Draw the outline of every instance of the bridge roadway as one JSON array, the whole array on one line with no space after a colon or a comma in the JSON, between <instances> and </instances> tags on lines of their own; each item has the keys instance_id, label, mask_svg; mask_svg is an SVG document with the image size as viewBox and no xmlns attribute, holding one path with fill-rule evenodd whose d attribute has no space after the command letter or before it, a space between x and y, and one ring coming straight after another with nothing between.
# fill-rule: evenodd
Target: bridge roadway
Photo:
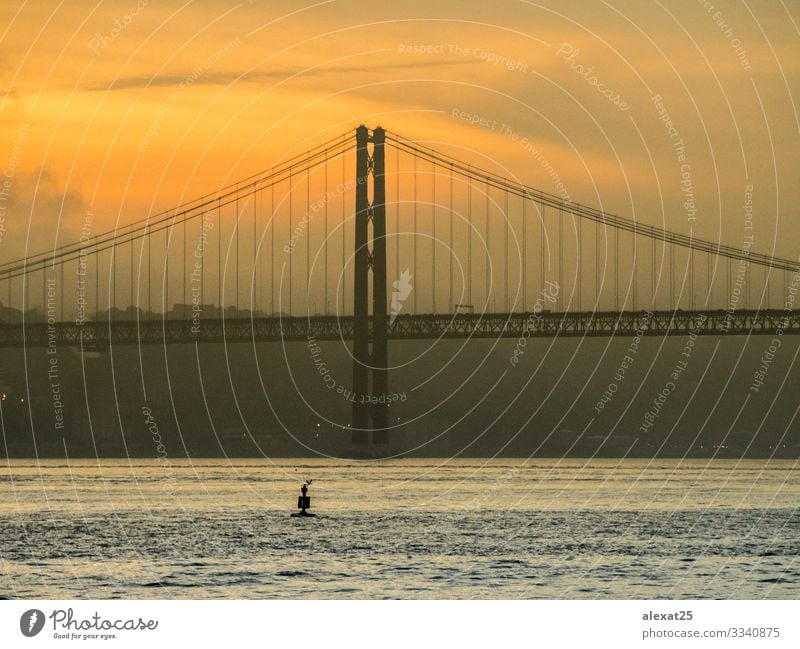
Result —
<instances>
[{"instance_id":1,"label":"bridge roadway","mask_svg":"<svg viewBox=\"0 0 800 649\"><path fill-rule=\"evenodd\" d=\"M417 315L400 315L388 329L389 340L420 339L436 339L548 337L581 337L690 335L733 336L800 334L800 310L694 311L679 311L645 312L566 312ZM0 323L0 348L39 347L66 347L103 348L109 345L270 342L353 340L353 318L332 316L285 317L206 319L157 319L134 321L93 321L78 325L73 322Z\"/></svg>"}]
</instances>

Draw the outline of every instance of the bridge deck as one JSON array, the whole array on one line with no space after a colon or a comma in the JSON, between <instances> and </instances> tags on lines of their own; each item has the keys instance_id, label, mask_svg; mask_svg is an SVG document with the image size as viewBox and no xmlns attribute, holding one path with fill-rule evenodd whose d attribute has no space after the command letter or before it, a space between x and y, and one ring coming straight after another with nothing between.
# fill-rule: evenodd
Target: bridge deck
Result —
<instances>
[{"instance_id":1,"label":"bridge deck","mask_svg":"<svg viewBox=\"0 0 800 649\"><path fill-rule=\"evenodd\" d=\"M666 336L703 335L730 336L800 334L800 310L726 311L679 311L646 312L578 312L506 313L439 315L429 314L399 316L388 330L389 339L436 339L550 337ZM185 320L98 321L78 325L71 322L41 323L0 323L0 348L24 347L71 346L100 347L113 345L243 342L353 340L353 317L314 316L310 317L286 317Z\"/></svg>"}]
</instances>

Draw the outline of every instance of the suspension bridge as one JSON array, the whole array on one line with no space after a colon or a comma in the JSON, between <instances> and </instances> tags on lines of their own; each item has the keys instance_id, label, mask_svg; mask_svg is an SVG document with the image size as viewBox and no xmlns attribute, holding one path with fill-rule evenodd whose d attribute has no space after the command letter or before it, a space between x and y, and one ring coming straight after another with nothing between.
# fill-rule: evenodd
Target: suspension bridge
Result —
<instances>
[{"instance_id":1,"label":"suspension bridge","mask_svg":"<svg viewBox=\"0 0 800 649\"><path fill-rule=\"evenodd\" d=\"M70 346L96 350L116 345L290 341L352 341L354 394L375 396L388 393L388 342L411 339L584 336L784 335L800 333L800 311L793 308L800 277L800 263L697 238L584 206L475 166L384 129L360 126L271 168L182 205L110 231L83 234L79 241L0 264L0 348ZM365 399L353 404L354 442L386 442L388 406Z\"/></svg>"}]
</instances>

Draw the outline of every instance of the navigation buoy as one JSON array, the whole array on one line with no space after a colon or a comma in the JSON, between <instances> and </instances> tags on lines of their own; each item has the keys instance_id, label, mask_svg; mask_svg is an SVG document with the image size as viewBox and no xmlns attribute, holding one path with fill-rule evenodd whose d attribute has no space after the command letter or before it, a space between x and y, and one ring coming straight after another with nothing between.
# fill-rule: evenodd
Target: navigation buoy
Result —
<instances>
[{"instance_id":1,"label":"navigation buoy","mask_svg":"<svg viewBox=\"0 0 800 649\"><path fill-rule=\"evenodd\" d=\"M301 494L298 498L297 508L301 511L291 514L292 517L315 517L316 514L306 511L311 508L311 498L307 494L309 485L311 484L312 480L307 480L301 487Z\"/></svg>"}]
</instances>

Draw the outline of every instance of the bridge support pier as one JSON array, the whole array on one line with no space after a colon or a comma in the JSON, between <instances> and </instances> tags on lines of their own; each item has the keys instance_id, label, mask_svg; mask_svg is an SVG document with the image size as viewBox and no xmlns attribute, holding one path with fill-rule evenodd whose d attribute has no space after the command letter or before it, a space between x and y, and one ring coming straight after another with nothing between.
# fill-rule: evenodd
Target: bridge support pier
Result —
<instances>
[{"instance_id":1,"label":"bridge support pier","mask_svg":"<svg viewBox=\"0 0 800 649\"><path fill-rule=\"evenodd\" d=\"M355 243L354 270L354 309L352 443L357 444L385 444L388 440L388 367L385 190L385 130L379 127L370 131L365 125L357 127ZM372 316L369 312L370 287L372 296Z\"/></svg>"}]
</instances>

